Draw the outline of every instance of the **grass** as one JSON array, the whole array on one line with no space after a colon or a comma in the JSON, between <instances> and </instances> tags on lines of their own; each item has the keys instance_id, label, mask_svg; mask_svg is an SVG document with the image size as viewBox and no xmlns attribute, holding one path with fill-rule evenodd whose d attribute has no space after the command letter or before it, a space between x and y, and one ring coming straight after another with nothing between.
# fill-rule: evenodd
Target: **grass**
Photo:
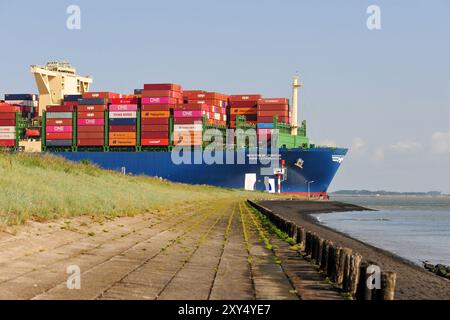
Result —
<instances>
[{"instance_id":1,"label":"grass","mask_svg":"<svg viewBox=\"0 0 450 320\"><path fill-rule=\"evenodd\" d=\"M52 155L36 154L0 154L0 229L5 227L24 223L30 219L37 221L46 221L59 218L68 218L88 214L100 219L121 216L130 216L141 213L150 212L163 216L166 211L175 208L206 206L214 207L214 202L223 199L229 199L235 201L240 199L253 198L263 199L277 197L261 192L248 192L239 190L225 189L208 186L195 186L173 183L155 178L140 176L124 176L117 172L103 170L87 162L74 163Z\"/></svg>"}]
</instances>

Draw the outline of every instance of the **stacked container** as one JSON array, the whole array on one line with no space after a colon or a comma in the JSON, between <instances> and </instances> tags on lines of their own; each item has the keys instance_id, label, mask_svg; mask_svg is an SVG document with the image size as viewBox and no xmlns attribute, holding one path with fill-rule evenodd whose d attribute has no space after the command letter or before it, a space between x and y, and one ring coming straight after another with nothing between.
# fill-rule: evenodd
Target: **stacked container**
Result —
<instances>
[{"instance_id":1,"label":"stacked container","mask_svg":"<svg viewBox=\"0 0 450 320\"><path fill-rule=\"evenodd\" d=\"M137 124L137 113L139 100L136 98L116 98L110 100L111 102L109 109L109 146L116 147L128 147L137 145L137 136L136 132Z\"/></svg>"},{"instance_id":2,"label":"stacked container","mask_svg":"<svg viewBox=\"0 0 450 320\"><path fill-rule=\"evenodd\" d=\"M105 111L107 108L107 99L103 98L83 98L78 100L77 115L77 146L82 147L99 147L104 146L105 142L104 130L105 122Z\"/></svg>"},{"instance_id":3,"label":"stacked container","mask_svg":"<svg viewBox=\"0 0 450 320\"><path fill-rule=\"evenodd\" d=\"M269 98L265 99L261 99L258 101L257 114L257 119L258 123L273 123L274 116L278 116L278 122L285 123L289 123L289 102L287 98Z\"/></svg>"},{"instance_id":4,"label":"stacked container","mask_svg":"<svg viewBox=\"0 0 450 320\"><path fill-rule=\"evenodd\" d=\"M27 118L33 118L39 115L38 95L34 94L5 94L5 102L12 105L20 107L18 111L22 114L22 117Z\"/></svg>"},{"instance_id":5,"label":"stacked container","mask_svg":"<svg viewBox=\"0 0 450 320\"><path fill-rule=\"evenodd\" d=\"M230 120L229 125L230 123L230 128L235 129L236 127L236 120L238 116L245 116L246 122L250 124L256 124L257 120L257 110L258 100L262 98L262 96L258 94L254 94L252 95L231 95L229 98Z\"/></svg>"},{"instance_id":6,"label":"stacked container","mask_svg":"<svg viewBox=\"0 0 450 320\"><path fill-rule=\"evenodd\" d=\"M73 115L74 105L63 105L61 106L47 106L46 110L45 131L45 138L47 147L71 147L73 139Z\"/></svg>"},{"instance_id":7,"label":"stacked container","mask_svg":"<svg viewBox=\"0 0 450 320\"><path fill-rule=\"evenodd\" d=\"M207 92L199 90L193 91L185 91L183 95L184 95L184 102L185 106L193 105L197 104L202 106L202 114L206 119L206 123L211 125L222 126L227 126L227 116L228 96L220 93L214 92Z\"/></svg>"},{"instance_id":8,"label":"stacked container","mask_svg":"<svg viewBox=\"0 0 450 320\"><path fill-rule=\"evenodd\" d=\"M175 146L201 146L203 142L203 121L202 115L207 105L193 104L185 104L182 109L174 110L174 117L173 142Z\"/></svg>"},{"instance_id":9,"label":"stacked container","mask_svg":"<svg viewBox=\"0 0 450 320\"><path fill-rule=\"evenodd\" d=\"M170 114L171 110L175 109L183 103L183 96L181 86L174 84L145 84L142 92L141 109L141 146L170 146L170 130L169 126L170 120Z\"/></svg>"},{"instance_id":10,"label":"stacked container","mask_svg":"<svg viewBox=\"0 0 450 320\"><path fill-rule=\"evenodd\" d=\"M12 147L16 146L16 108L6 103L0 103L0 147Z\"/></svg>"}]
</instances>

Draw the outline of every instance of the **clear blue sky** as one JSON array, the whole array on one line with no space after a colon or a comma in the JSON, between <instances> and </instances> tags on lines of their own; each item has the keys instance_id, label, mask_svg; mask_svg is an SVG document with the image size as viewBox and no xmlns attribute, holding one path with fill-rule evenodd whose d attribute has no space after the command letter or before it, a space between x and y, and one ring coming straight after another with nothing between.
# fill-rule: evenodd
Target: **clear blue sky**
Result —
<instances>
[{"instance_id":1,"label":"clear blue sky","mask_svg":"<svg viewBox=\"0 0 450 320\"><path fill-rule=\"evenodd\" d=\"M78 1L0 1L0 40L2 44L0 64L0 94L37 91L28 68L29 64L42 64L53 59L69 61L78 68L79 73L92 75L94 79L92 90L108 90L126 93L146 82L177 82L189 89L199 88L230 93L262 93L266 96L290 96L290 78L298 69L306 86L301 93L300 117L309 121L309 133L313 141L320 143L328 142L353 148L333 184L331 189L358 188L420 191L433 189L450 192L450 2L446 0L416 1L367 1L363 0L319 1L233 1ZM366 9L372 3L381 7L382 30L370 32L366 26ZM67 30L66 25L66 9L71 3L81 7L81 30Z\"/></svg>"}]
</instances>

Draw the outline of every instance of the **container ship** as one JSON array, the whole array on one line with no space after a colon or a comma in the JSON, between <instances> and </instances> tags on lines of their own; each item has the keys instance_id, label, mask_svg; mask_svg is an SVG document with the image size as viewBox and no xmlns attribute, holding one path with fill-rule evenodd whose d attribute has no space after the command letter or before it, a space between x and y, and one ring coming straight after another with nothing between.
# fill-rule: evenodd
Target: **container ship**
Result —
<instances>
[{"instance_id":1,"label":"container ship","mask_svg":"<svg viewBox=\"0 0 450 320\"><path fill-rule=\"evenodd\" d=\"M75 69L67 63L51 62L44 66L30 66L35 77L39 94L5 94L5 99L0 102L0 147L13 151L28 151L26 142L37 141L39 152L56 154L72 161L87 161L106 169L120 171L126 174L154 176L176 182L272 192L298 194L310 197L324 198L331 183L347 152L346 148L316 146L308 139L306 121L298 122L298 89L303 86L296 75L292 83L292 99L264 97L260 94L226 94L201 90L184 90L179 84L165 83L146 83L132 94L122 94L111 92L90 92L89 87L93 78L78 76Z\"/></svg>"}]
</instances>

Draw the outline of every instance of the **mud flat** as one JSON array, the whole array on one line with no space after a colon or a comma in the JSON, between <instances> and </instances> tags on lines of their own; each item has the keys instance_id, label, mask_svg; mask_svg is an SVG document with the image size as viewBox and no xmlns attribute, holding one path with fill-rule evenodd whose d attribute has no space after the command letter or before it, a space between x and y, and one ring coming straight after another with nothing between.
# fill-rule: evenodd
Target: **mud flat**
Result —
<instances>
[{"instance_id":1,"label":"mud flat","mask_svg":"<svg viewBox=\"0 0 450 320\"><path fill-rule=\"evenodd\" d=\"M355 205L332 201L303 201L293 200L291 201L261 201L259 204L275 213L280 215L293 222L304 227L306 231L311 231L316 233L325 239L333 241L338 246L351 248L355 252L359 253L367 260L375 262L380 266L382 270L397 272L397 285L395 295L395 299L406 300L412 299L419 300L450 300L450 281L441 277L437 276L392 253L365 243L348 235L342 233L320 224L311 214L351 211L365 211L370 209Z\"/></svg>"}]
</instances>

